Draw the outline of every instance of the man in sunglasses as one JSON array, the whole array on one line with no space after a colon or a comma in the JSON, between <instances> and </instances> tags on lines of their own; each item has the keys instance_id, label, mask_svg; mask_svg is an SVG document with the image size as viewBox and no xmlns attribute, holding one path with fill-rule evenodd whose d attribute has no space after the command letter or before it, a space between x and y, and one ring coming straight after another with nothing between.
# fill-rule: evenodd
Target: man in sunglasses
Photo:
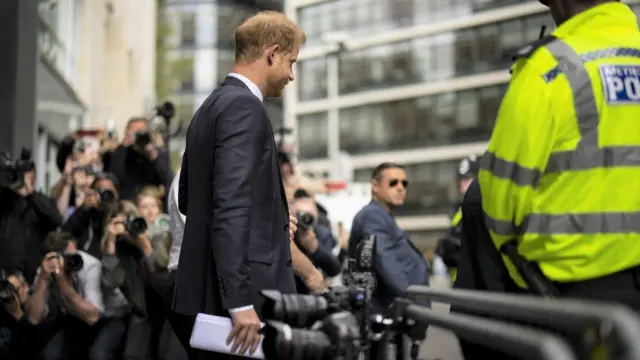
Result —
<instances>
[{"instance_id":1,"label":"man in sunglasses","mask_svg":"<svg viewBox=\"0 0 640 360\"><path fill-rule=\"evenodd\" d=\"M372 201L357 213L353 220L349 246L349 256L353 258L358 243L369 236L376 235L376 276L378 280L377 288L373 295L373 305L376 310L385 313L395 298L405 296L407 287L411 285L429 285L429 268L423 256L417 248L413 245L408 236L397 224L392 213L394 209L404 204L406 197L408 184L407 177L404 167L398 164L385 162L376 167L372 174Z\"/></svg>"}]
</instances>

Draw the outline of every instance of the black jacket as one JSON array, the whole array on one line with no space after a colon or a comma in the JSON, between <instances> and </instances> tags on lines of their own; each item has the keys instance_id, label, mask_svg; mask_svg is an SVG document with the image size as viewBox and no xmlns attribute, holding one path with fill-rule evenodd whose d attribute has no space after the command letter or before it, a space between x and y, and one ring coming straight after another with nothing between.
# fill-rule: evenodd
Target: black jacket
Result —
<instances>
[{"instance_id":1,"label":"black jacket","mask_svg":"<svg viewBox=\"0 0 640 360\"><path fill-rule=\"evenodd\" d=\"M163 185L167 191L170 187L173 176L170 166L170 161L168 152L164 149L159 149L158 157L152 162L137 152L127 147L120 146L112 152L106 153L103 157L104 170L115 175L119 182L118 186L120 199L125 200L133 200L143 188L150 185L157 186Z\"/></svg>"},{"instance_id":2,"label":"black jacket","mask_svg":"<svg viewBox=\"0 0 640 360\"><path fill-rule=\"evenodd\" d=\"M9 190L0 189L0 269L13 269L22 271L27 281L31 283L40 264L43 256L42 243L47 234L62 224L62 217L53 200L43 194L35 192L26 197L20 196Z\"/></svg>"}]
</instances>

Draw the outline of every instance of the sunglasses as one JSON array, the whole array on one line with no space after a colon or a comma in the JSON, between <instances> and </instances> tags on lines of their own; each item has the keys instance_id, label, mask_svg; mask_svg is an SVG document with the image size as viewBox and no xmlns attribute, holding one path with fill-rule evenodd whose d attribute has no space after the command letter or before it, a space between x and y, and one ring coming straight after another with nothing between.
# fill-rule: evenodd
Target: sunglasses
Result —
<instances>
[{"instance_id":1,"label":"sunglasses","mask_svg":"<svg viewBox=\"0 0 640 360\"><path fill-rule=\"evenodd\" d=\"M402 184L402 187L406 189L407 188L409 183L408 182L407 180L391 179L389 181L389 187L393 188L397 186L398 184Z\"/></svg>"}]
</instances>

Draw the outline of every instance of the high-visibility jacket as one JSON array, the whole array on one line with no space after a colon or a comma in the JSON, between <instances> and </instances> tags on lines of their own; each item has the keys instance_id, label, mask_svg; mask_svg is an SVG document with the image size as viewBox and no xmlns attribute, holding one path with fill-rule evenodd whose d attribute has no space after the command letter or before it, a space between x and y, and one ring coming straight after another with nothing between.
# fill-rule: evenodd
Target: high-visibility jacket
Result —
<instances>
[{"instance_id":1,"label":"high-visibility jacket","mask_svg":"<svg viewBox=\"0 0 640 360\"><path fill-rule=\"evenodd\" d=\"M462 217L461 207L459 207L455 213L452 219L451 230L451 236L457 236L459 239L462 235L461 227L462 225L461 221ZM448 268L449 275L452 283L456 281L458 267L452 266Z\"/></svg>"},{"instance_id":2,"label":"high-visibility jacket","mask_svg":"<svg viewBox=\"0 0 640 360\"><path fill-rule=\"evenodd\" d=\"M495 244L498 248L507 240L517 239L519 253L528 260L537 262L543 272L549 279L561 282L585 280L605 276L640 264L640 35L636 17L626 4L612 2L595 6L573 17L561 25L549 36L521 50L512 70L512 80L501 105L488 150L481 162L479 178L487 224ZM526 286L511 262L503 257L512 277L521 286Z\"/></svg>"}]
</instances>

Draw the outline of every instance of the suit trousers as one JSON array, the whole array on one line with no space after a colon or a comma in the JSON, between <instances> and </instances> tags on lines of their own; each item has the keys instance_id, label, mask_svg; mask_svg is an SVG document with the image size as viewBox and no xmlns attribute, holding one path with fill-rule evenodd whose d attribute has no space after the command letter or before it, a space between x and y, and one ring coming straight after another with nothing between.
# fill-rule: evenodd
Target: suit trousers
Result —
<instances>
[{"instance_id":1,"label":"suit trousers","mask_svg":"<svg viewBox=\"0 0 640 360\"><path fill-rule=\"evenodd\" d=\"M512 281L502 260L500 252L496 248L490 236L484 221L484 215L482 209L482 198L479 186L476 179L470 186L465 195L462 207L463 235L460 253L460 265L454 287L462 289L481 290L515 293L525 292ZM633 268L601 278L585 281L555 284L561 297L579 298L589 300L596 300L620 303L640 312L640 268ZM466 360L483 360L487 359L498 360L514 359L512 357L483 346L460 339L461 348ZM562 334L570 343L577 344L580 340L566 334ZM457 311L453 305L451 311Z\"/></svg>"}]
</instances>

